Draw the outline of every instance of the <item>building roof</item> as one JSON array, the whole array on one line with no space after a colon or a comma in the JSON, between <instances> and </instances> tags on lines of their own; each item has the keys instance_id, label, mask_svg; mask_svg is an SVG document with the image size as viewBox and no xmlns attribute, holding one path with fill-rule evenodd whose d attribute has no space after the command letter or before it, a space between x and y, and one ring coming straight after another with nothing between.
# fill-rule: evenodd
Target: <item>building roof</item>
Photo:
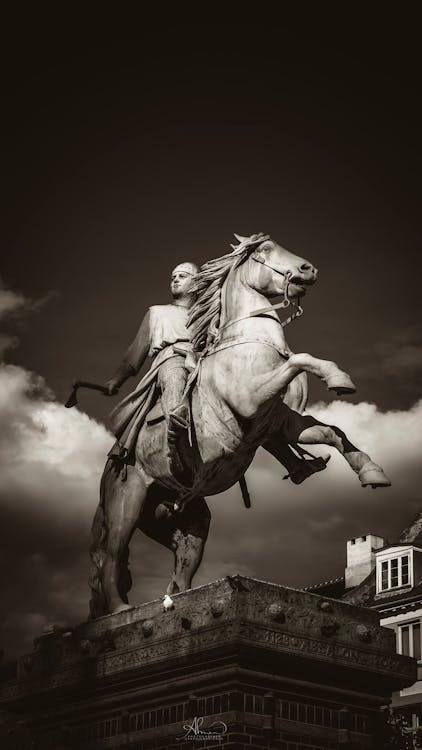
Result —
<instances>
[{"instance_id":1,"label":"building roof","mask_svg":"<svg viewBox=\"0 0 422 750\"><path fill-rule=\"evenodd\" d=\"M341 599L348 603L376 609L381 611L394 609L397 607L411 609L422 600L422 572L419 576L414 586L388 591L381 594L376 594L376 574L375 567L359 585L346 590L344 577L340 577L306 587L303 590L334 598ZM422 547L422 531L414 540L402 538L400 542L391 543L376 552L397 546L411 545L417 547Z\"/></svg>"},{"instance_id":2,"label":"building roof","mask_svg":"<svg viewBox=\"0 0 422 750\"><path fill-rule=\"evenodd\" d=\"M411 609L422 599L422 573L413 587L409 587L404 590L386 592L381 595L376 595L376 581L375 568L357 587L346 590L344 577L339 577L306 587L302 590L334 598L342 599L346 602L360 606L374 608L379 610L392 609L396 607ZM411 524L401 533L398 542L388 543L376 552L380 552L391 547L409 545L422 549L422 512L419 512Z\"/></svg>"},{"instance_id":3,"label":"building roof","mask_svg":"<svg viewBox=\"0 0 422 750\"><path fill-rule=\"evenodd\" d=\"M337 599L341 599L345 591L345 577L339 577L334 579L316 584L303 588L303 590L308 592L326 596Z\"/></svg>"},{"instance_id":4,"label":"building roof","mask_svg":"<svg viewBox=\"0 0 422 750\"><path fill-rule=\"evenodd\" d=\"M404 589L394 590L390 590L381 594L376 595L376 573L374 568L369 575L357 586L346 591L342 597L343 600L351 604L373 608L380 610L391 609L397 606L410 608L417 602L422 600L422 574L420 574L418 579L413 587L408 586Z\"/></svg>"}]
</instances>

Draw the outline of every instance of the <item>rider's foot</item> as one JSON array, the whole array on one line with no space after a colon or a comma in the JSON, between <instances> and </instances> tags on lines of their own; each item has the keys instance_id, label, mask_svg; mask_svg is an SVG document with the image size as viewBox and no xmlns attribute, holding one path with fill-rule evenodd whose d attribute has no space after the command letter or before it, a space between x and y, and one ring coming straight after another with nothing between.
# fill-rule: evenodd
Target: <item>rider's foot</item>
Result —
<instances>
[{"instance_id":1,"label":"rider's foot","mask_svg":"<svg viewBox=\"0 0 422 750\"><path fill-rule=\"evenodd\" d=\"M358 474L362 487L371 486L374 488L391 486L391 482L382 469L382 468L372 461L368 461L361 469Z\"/></svg>"},{"instance_id":2,"label":"rider's foot","mask_svg":"<svg viewBox=\"0 0 422 750\"><path fill-rule=\"evenodd\" d=\"M169 415L168 432L168 440L169 444L174 444L183 433L188 429L189 423L189 412L188 408L185 404L181 404L171 411Z\"/></svg>"},{"instance_id":3,"label":"rider's foot","mask_svg":"<svg viewBox=\"0 0 422 750\"><path fill-rule=\"evenodd\" d=\"M300 484L311 475L325 469L328 462L331 456L329 455L325 457L319 457L308 460L303 459L299 465L282 479L286 479L290 478L293 483Z\"/></svg>"}]
</instances>

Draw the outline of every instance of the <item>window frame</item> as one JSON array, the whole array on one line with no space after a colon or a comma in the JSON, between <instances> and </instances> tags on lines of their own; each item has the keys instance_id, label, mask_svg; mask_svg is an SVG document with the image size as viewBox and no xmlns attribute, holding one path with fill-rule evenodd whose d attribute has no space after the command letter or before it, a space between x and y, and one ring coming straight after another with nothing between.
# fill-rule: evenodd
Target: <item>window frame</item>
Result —
<instances>
[{"instance_id":1,"label":"window frame","mask_svg":"<svg viewBox=\"0 0 422 750\"><path fill-rule=\"evenodd\" d=\"M403 588L413 586L413 549L409 548L400 552L397 550L389 555L378 555L376 563L377 570L376 581L376 594L384 594L390 592L394 592ZM392 575L395 561L397 563L397 584L392 585ZM383 589L383 574L387 573L387 586ZM403 582L403 573L406 566L407 568L407 582ZM407 559L407 566L403 562Z\"/></svg>"},{"instance_id":2,"label":"window frame","mask_svg":"<svg viewBox=\"0 0 422 750\"><path fill-rule=\"evenodd\" d=\"M397 627L397 653L414 658L414 639L413 630L414 626L419 626L419 643L420 655L416 662L422 663L422 621L420 617L419 619L414 619L400 623ZM409 630L408 638L409 646L409 654L403 654L403 628L408 628Z\"/></svg>"}]
</instances>

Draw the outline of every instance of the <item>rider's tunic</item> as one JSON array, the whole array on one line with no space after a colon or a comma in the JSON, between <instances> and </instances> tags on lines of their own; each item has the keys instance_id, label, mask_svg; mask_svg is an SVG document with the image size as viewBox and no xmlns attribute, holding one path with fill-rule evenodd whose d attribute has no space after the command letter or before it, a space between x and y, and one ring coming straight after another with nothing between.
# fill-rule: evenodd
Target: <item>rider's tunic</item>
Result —
<instances>
[{"instance_id":1,"label":"rider's tunic","mask_svg":"<svg viewBox=\"0 0 422 750\"><path fill-rule=\"evenodd\" d=\"M185 365L185 357L183 353L192 350L186 326L188 311L185 307L169 304L150 307L133 342L129 347L123 359L137 374L147 355L153 359L150 369L142 378L134 391L127 395L115 408L110 415L113 431L118 439L119 449L130 455L134 447L140 430L156 396L157 384L161 364L171 359L180 367Z\"/></svg>"}]
</instances>

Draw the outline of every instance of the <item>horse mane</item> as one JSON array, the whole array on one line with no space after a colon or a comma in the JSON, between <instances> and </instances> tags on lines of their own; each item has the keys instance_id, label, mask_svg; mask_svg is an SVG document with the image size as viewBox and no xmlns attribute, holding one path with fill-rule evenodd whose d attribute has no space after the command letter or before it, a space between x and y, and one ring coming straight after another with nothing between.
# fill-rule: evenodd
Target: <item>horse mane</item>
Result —
<instances>
[{"instance_id":1,"label":"horse mane","mask_svg":"<svg viewBox=\"0 0 422 750\"><path fill-rule=\"evenodd\" d=\"M245 237L234 235L240 244L232 245L233 252L208 262L201 266L199 273L193 279L191 291L197 294L197 298L189 312L187 325L191 330L191 339L194 352L204 352L211 346L217 334L219 328L222 304L221 295L224 283L231 269L240 266L257 246L270 237L261 233Z\"/></svg>"}]
</instances>

